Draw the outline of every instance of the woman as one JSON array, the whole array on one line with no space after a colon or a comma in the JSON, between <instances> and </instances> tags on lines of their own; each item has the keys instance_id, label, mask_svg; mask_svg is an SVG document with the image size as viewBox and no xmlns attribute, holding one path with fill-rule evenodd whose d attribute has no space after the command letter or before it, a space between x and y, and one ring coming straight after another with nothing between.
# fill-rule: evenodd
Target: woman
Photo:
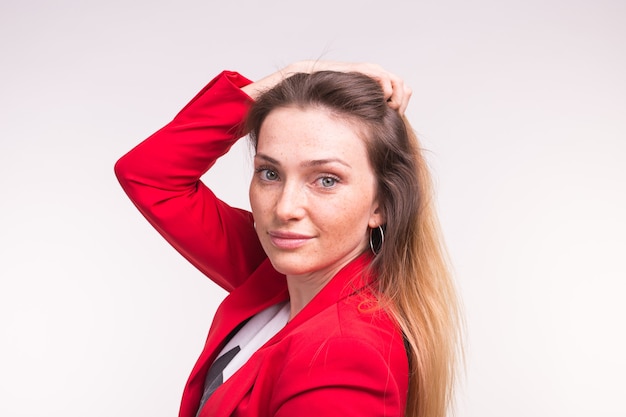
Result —
<instances>
[{"instance_id":1,"label":"woman","mask_svg":"<svg viewBox=\"0 0 626 417\"><path fill-rule=\"evenodd\" d=\"M375 65L303 61L254 83L233 72L224 72L214 79L167 125L117 161L116 172L122 186L145 217L186 258L229 293L217 311L204 348L184 389L180 417L207 416L395 416L444 417L451 399L458 330L457 302L443 256L427 170L415 137L403 116L411 93L399 78ZM249 191L252 213L229 207L200 182L201 175L242 136L249 133L255 147L254 172Z\"/></svg>"}]
</instances>

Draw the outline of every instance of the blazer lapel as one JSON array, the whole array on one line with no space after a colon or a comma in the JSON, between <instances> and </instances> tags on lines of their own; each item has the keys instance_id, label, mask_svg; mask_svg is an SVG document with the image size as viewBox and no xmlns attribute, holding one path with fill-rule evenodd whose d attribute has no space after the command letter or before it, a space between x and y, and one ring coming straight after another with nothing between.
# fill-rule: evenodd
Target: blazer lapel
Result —
<instances>
[{"instance_id":1,"label":"blazer lapel","mask_svg":"<svg viewBox=\"0 0 626 417\"><path fill-rule=\"evenodd\" d=\"M217 310L209 332L204 348L189 377L182 401L180 416L194 416L202 396L206 373L225 343L225 339L238 325L266 308L289 299L285 277L273 269L271 264L267 258L249 278L226 297ZM218 389L205 404L204 409L209 408L220 395ZM246 391L243 391L240 395L232 396L227 400L235 405L241 400ZM240 386L242 391L247 384L246 390L251 386L252 380L248 383L243 380ZM224 415L221 410L219 414L206 414L211 416ZM255 377L257 372L252 372L250 376ZM231 408L225 405L225 409Z\"/></svg>"},{"instance_id":2,"label":"blazer lapel","mask_svg":"<svg viewBox=\"0 0 626 417\"><path fill-rule=\"evenodd\" d=\"M288 334L321 311L363 288L371 280L362 273L371 260L371 255L365 254L356 259L345 267L282 329L261 348L207 400L199 417L207 416L216 417L230 416L253 386L264 358L264 349L279 342ZM193 372L188 387L190 391L192 382L198 386L196 408L202 393L204 378L208 368L218 354L225 337L240 323L268 307L288 299L288 294L285 277L276 272L267 260L243 285L232 292L224 301L218 310L204 351Z\"/></svg>"}]
</instances>

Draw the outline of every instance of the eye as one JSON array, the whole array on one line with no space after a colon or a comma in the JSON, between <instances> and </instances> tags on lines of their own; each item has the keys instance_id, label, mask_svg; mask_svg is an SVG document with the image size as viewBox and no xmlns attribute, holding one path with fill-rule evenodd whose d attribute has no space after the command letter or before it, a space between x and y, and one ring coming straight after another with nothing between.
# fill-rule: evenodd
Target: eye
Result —
<instances>
[{"instance_id":1,"label":"eye","mask_svg":"<svg viewBox=\"0 0 626 417\"><path fill-rule=\"evenodd\" d=\"M335 186L339 181L337 178L329 176L326 176L319 178L318 181L321 186L325 188L331 188Z\"/></svg>"},{"instance_id":2,"label":"eye","mask_svg":"<svg viewBox=\"0 0 626 417\"><path fill-rule=\"evenodd\" d=\"M263 171L263 178L270 181L273 181L278 179L278 176L276 172L268 169L267 169Z\"/></svg>"},{"instance_id":3,"label":"eye","mask_svg":"<svg viewBox=\"0 0 626 417\"><path fill-rule=\"evenodd\" d=\"M255 172L259 175L260 179L267 181L277 181L279 178L277 172L273 170L268 168L260 167L255 170Z\"/></svg>"}]
</instances>

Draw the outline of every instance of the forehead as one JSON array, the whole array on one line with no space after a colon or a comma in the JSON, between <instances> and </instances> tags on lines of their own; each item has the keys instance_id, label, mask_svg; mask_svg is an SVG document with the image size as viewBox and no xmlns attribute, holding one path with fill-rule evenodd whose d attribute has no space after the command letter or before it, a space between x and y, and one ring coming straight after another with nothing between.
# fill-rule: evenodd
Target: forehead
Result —
<instances>
[{"instance_id":1,"label":"forehead","mask_svg":"<svg viewBox=\"0 0 626 417\"><path fill-rule=\"evenodd\" d=\"M367 153L362 131L353 119L334 113L327 109L319 107L300 108L292 107L277 108L270 112L264 121L258 135L257 152L268 153L278 153L288 158L305 157L315 159L342 156L351 160L363 158L367 159Z\"/></svg>"}]
</instances>

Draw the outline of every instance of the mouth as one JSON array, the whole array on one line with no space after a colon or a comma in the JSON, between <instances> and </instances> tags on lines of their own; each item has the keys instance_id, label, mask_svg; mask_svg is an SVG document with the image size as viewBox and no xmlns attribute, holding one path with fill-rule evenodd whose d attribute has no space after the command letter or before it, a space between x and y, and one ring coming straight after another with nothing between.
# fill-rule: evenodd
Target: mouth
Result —
<instances>
[{"instance_id":1,"label":"mouth","mask_svg":"<svg viewBox=\"0 0 626 417\"><path fill-rule=\"evenodd\" d=\"M297 233L281 231L270 231L268 234L273 245L280 249L295 249L300 247L304 245L314 237L311 236Z\"/></svg>"}]
</instances>

